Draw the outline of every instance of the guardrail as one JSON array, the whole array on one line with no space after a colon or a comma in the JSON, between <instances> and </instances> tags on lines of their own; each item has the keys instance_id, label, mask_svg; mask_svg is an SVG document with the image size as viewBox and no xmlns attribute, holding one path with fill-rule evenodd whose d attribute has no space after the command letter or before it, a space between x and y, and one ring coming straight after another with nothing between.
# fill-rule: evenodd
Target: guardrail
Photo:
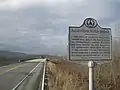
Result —
<instances>
[{"instance_id":1,"label":"guardrail","mask_svg":"<svg viewBox=\"0 0 120 90\"><path fill-rule=\"evenodd\" d=\"M42 90L44 90L44 86L45 78L45 72L46 66L46 62L45 62L43 70L43 74L42 78L43 76L42 83Z\"/></svg>"}]
</instances>

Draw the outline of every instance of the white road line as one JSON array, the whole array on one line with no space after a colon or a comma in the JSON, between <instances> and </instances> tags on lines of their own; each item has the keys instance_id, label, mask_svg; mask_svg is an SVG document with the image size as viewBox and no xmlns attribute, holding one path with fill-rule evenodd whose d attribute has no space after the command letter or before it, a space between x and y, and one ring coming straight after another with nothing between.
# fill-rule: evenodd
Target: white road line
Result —
<instances>
[{"instance_id":1,"label":"white road line","mask_svg":"<svg viewBox=\"0 0 120 90\"><path fill-rule=\"evenodd\" d=\"M15 86L12 90L16 90L16 88L28 77L38 66L42 63L38 63L26 76Z\"/></svg>"}]
</instances>

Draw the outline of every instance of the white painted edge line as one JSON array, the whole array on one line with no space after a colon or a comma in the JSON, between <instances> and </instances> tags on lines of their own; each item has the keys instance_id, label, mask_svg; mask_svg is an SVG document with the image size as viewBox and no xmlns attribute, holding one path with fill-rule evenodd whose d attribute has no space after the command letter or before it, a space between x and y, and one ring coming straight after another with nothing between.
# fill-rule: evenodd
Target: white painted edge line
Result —
<instances>
[{"instance_id":1,"label":"white painted edge line","mask_svg":"<svg viewBox=\"0 0 120 90\"><path fill-rule=\"evenodd\" d=\"M17 87L21 84L22 84L23 81L35 70L39 65L40 64L42 63L38 63L26 76L15 86L12 90L16 90Z\"/></svg>"},{"instance_id":2,"label":"white painted edge line","mask_svg":"<svg viewBox=\"0 0 120 90\"><path fill-rule=\"evenodd\" d=\"M45 74L46 62L44 62L43 74L42 81L42 90L44 90L44 82Z\"/></svg>"}]
</instances>

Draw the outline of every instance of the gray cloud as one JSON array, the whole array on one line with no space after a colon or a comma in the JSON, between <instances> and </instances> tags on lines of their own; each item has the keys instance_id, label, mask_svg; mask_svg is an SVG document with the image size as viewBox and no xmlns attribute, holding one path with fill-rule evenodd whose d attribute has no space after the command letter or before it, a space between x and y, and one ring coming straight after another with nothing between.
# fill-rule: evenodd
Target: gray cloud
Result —
<instances>
[{"instance_id":1,"label":"gray cloud","mask_svg":"<svg viewBox=\"0 0 120 90\"><path fill-rule=\"evenodd\" d=\"M69 1L58 3L51 5L46 4L34 6L34 5L16 10L4 9L0 9L0 49L2 49L14 51L19 51L29 53L41 53L54 54L58 55L59 54L66 54L67 52L68 29L69 25L77 25L77 26L81 25L83 20L87 17L93 17L98 20L99 24L102 26L106 26L114 28L119 26L118 25L120 24L120 20L119 16L120 14L119 10L120 6L120 2L116 0L93 0L87 1L89 0L80 1L80 2L76 0L74 1ZM114 29L113 32L117 32Z\"/></svg>"}]
</instances>

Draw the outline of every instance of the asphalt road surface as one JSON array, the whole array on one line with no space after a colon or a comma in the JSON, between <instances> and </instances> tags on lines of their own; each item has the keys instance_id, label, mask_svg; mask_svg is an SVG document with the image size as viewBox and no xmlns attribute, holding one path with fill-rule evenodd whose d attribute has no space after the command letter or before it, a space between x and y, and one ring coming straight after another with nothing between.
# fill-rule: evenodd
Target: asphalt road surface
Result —
<instances>
[{"instance_id":1,"label":"asphalt road surface","mask_svg":"<svg viewBox=\"0 0 120 90\"><path fill-rule=\"evenodd\" d=\"M34 61L26 62L19 63L5 66L1 67L0 68L0 90L30 90L30 89L32 90L32 87L34 87L34 90L37 89L40 82L41 81L38 81L42 79L38 79L42 76L43 70L42 71L44 64L43 62L38 62L39 60L37 62L37 59L34 63Z\"/></svg>"}]
</instances>

